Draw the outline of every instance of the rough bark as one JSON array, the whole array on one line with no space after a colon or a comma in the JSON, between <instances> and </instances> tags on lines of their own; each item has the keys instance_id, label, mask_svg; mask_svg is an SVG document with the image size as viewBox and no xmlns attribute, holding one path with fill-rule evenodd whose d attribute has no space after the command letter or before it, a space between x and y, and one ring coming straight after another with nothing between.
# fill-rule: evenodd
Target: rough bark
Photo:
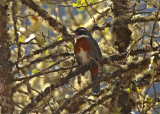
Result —
<instances>
[{"instance_id":1,"label":"rough bark","mask_svg":"<svg viewBox=\"0 0 160 114\"><path fill-rule=\"evenodd\" d=\"M130 19L130 16L125 13L128 9L128 0L112 0L113 2L113 14L115 18L113 22L113 25L118 24L120 25L118 26L113 26L112 31L113 37L114 37L116 41L115 40L115 44L118 48L117 51L118 49L119 53L121 53L125 52L130 43L131 39L131 34L133 33L129 30L128 25L128 23ZM126 99L124 100L124 98L125 98L130 99L130 96L124 92L123 94L122 92L122 94L118 96L118 107L121 107L121 113L130 113L132 108L130 107L129 102L126 102ZM125 97L123 97L124 95ZM121 100L122 98L123 100Z\"/></svg>"},{"instance_id":2,"label":"rough bark","mask_svg":"<svg viewBox=\"0 0 160 114\"><path fill-rule=\"evenodd\" d=\"M1 113L3 114L7 114L5 113L9 114L13 113L13 103L11 89L11 85L12 79L13 77L11 73L12 69L12 65L10 61L10 59L9 61L11 55L9 42L10 40L9 36L7 32L7 20L8 22L7 17L8 19L7 15L7 11L3 5L1 3L0 6L0 18L1 16L0 23L0 106L2 107L1 109Z\"/></svg>"},{"instance_id":3,"label":"rough bark","mask_svg":"<svg viewBox=\"0 0 160 114\"><path fill-rule=\"evenodd\" d=\"M113 14L115 18L113 22L113 25L117 25L117 24L120 26L113 26L112 32L113 36L114 37L116 41L115 40L115 45L117 45L118 49L119 52L121 53L125 52L127 48L130 43L131 39L131 35L132 33L129 29L127 24L128 24L130 20L130 16L129 15L128 16L126 12L128 9L128 0L112 0L113 2L113 10L112 8Z\"/></svg>"}]
</instances>

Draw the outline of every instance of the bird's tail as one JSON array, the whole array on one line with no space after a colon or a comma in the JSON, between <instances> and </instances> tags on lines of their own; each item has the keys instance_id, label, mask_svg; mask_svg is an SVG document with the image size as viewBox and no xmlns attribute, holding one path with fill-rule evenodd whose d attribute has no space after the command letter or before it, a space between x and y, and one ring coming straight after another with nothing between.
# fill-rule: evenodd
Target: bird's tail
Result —
<instances>
[{"instance_id":1,"label":"bird's tail","mask_svg":"<svg viewBox=\"0 0 160 114\"><path fill-rule=\"evenodd\" d=\"M99 94L100 92L100 84L98 84L92 88L92 93L95 94ZM91 81L94 82L98 81L99 79L98 75L96 76L91 74Z\"/></svg>"},{"instance_id":2,"label":"bird's tail","mask_svg":"<svg viewBox=\"0 0 160 114\"><path fill-rule=\"evenodd\" d=\"M99 80L98 71L99 67L97 66L95 66L90 69L91 75L91 79L92 83L98 81ZM98 84L92 88L92 93L95 94L99 94L100 92L100 84Z\"/></svg>"}]
</instances>

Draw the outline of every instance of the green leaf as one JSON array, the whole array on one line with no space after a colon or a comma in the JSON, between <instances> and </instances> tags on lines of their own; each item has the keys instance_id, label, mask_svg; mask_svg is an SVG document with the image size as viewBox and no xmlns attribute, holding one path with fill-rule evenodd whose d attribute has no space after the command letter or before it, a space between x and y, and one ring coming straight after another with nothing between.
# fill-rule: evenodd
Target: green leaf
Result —
<instances>
[{"instance_id":1,"label":"green leaf","mask_svg":"<svg viewBox=\"0 0 160 114\"><path fill-rule=\"evenodd\" d=\"M96 0L90 0L91 3L96 3L98 1Z\"/></svg>"},{"instance_id":2,"label":"green leaf","mask_svg":"<svg viewBox=\"0 0 160 114\"><path fill-rule=\"evenodd\" d=\"M98 107L95 107L91 110L94 112L96 112L97 108Z\"/></svg>"},{"instance_id":3,"label":"green leaf","mask_svg":"<svg viewBox=\"0 0 160 114\"><path fill-rule=\"evenodd\" d=\"M47 41L43 38L41 39L40 40L40 44L42 44L42 45Z\"/></svg>"},{"instance_id":4,"label":"green leaf","mask_svg":"<svg viewBox=\"0 0 160 114\"><path fill-rule=\"evenodd\" d=\"M39 45L44 45L45 41L46 42L45 38L41 37L36 37L36 40Z\"/></svg>"},{"instance_id":5,"label":"green leaf","mask_svg":"<svg viewBox=\"0 0 160 114\"><path fill-rule=\"evenodd\" d=\"M132 93L132 84L130 84L129 89L128 87L125 91L129 94L130 93Z\"/></svg>"},{"instance_id":6,"label":"green leaf","mask_svg":"<svg viewBox=\"0 0 160 114\"><path fill-rule=\"evenodd\" d=\"M34 69L33 71L32 69L32 74L35 74L39 72L39 71Z\"/></svg>"},{"instance_id":7,"label":"green leaf","mask_svg":"<svg viewBox=\"0 0 160 114\"><path fill-rule=\"evenodd\" d=\"M120 114L121 110L121 106L119 109L118 107L116 112L119 114Z\"/></svg>"},{"instance_id":8,"label":"green leaf","mask_svg":"<svg viewBox=\"0 0 160 114\"><path fill-rule=\"evenodd\" d=\"M151 97L147 97L147 101L148 103L152 103L153 99Z\"/></svg>"},{"instance_id":9,"label":"green leaf","mask_svg":"<svg viewBox=\"0 0 160 114\"><path fill-rule=\"evenodd\" d=\"M69 44L69 48L72 49L73 47L73 45L71 44Z\"/></svg>"},{"instance_id":10,"label":"green leaf","mask_svg":"<svg viewBox=\"0 0 160 114\"><path fill-rule=\"evenodd\" d=\"M118 107L118 108L114 110L115 111L108 113L111 114L120 114L121 110L121 107Z\"/></svg>"}]
</instances>

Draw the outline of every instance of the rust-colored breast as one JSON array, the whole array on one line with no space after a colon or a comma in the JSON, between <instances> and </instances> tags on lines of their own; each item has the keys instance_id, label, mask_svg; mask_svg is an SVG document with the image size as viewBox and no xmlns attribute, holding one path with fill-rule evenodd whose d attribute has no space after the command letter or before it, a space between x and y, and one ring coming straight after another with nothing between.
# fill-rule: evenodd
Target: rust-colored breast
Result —
<instances>
[{"instance_id":1,"label":"rust-colored breast","mask_svg":"<svg viewBox=\"0 0 160 114\"><path fill-rule=\"evenodd\" d=\"M86 52L90 51L91 49L91 45L86 38L81 38L79 39L75 42L74 49L75 54L79 54L81 49L81 48Z\"/></svg>"}]
</instances>

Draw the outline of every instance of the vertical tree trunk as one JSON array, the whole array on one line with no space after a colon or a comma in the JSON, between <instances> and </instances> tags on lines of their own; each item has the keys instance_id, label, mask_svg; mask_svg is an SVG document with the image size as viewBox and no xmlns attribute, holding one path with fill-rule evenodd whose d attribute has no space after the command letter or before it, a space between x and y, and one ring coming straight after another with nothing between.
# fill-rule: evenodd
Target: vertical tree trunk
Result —
<instances>
[{"instance_id":1,"label":"vertical tree trunk","mask_svg":"<svg viewBox=\"0 0 160 114\"><path fill-rule=\"evenodd\" d=\"M12 98L11 87L12 79L13 77L11 73L12 69L12 65L9 59L10 59L11 54L9 42L10 42L10 40L9 36L7 32L7 20L8 22L7 10L1 3L0 6L0 37L0 99L1 113L4 114L9 114L13 113L13 103Z\"/></svg>"},{"instance_id":2,"label":"vertical tree trunk","mask_svg":"<svg viewBox=\"0 0 160 114\"><path fill-rule=\"evenodd\" d=\"M115 45L117 45L119 53L122 53L126 51L128 46L129 46L131 40L131 36L132 32L130 31L128 27L128 23L130 18L130 15L125 12L128 11L128 0L112 0L113 4L113 14L115 18L114 19L113 25L114 24L118 25L119 26L114 26L112 29L112 34L116 41L115 40ZM118 107L121 107L121 113L126 114L130 113L132 108L131 107L129 103L129 99L131 102L131 99L129 95L125 92L123 92L120 96L119 94L117 101L118 99ZM117 105L116 103L115 106Z\"/></svg>"}]
</instances>

